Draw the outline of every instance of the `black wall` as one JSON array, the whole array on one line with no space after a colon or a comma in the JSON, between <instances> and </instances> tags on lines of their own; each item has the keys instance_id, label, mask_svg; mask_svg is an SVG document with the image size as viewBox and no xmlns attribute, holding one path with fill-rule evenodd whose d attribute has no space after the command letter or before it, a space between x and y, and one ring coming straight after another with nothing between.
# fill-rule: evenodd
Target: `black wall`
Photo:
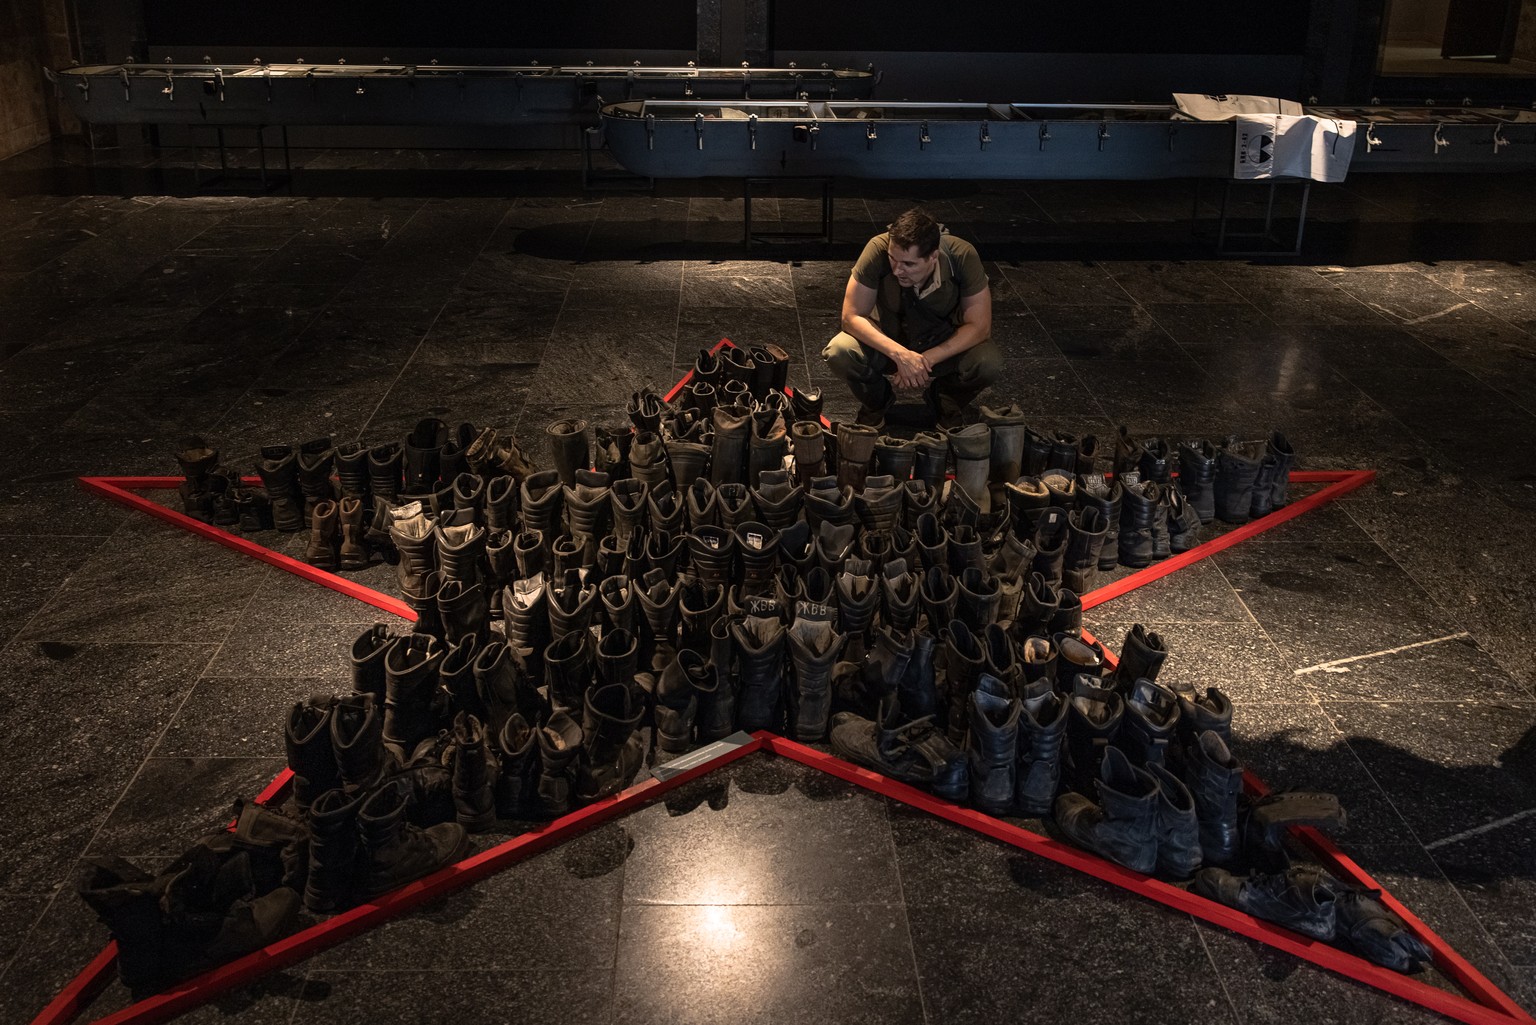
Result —
<instances>
[{"instance_id":1,"label":"black wall","mask_svg":"<svg viewBox=\"0 0 1536 1025\"><path fill-rule=\"evenodd\" d=\"M570 0L562 2L464 0L436 5L415 0L242 0L220 3L203 0L143 0L147 40L149 47L265 47L390 48L433 47L455 49L535 50L565 48L643 50L694 50L697 45L697 0L645 0L641 3L606 0Z\"/></svg>"}]
</instances>

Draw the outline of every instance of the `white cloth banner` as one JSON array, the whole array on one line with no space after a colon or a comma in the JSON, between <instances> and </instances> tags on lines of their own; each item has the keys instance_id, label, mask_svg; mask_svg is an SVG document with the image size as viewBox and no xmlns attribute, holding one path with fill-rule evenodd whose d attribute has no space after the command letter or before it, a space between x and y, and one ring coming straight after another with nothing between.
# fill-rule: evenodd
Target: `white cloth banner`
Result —
<instances>
[{"instance_id":1,"label":"white cloth banner","mask_svg":"<svg viewBox=\"0 0 1536 1025\"><path fill-rule=\"evenodd\" d=\"M1233 175L1235 179L1303 178L1324 182L1339 182L1345 179L1353 153L1356 122L1306 115L1269 114L1265 115L1240 115L1235 120L1235 145Z\"/></svg>"},{"instance_id":2,"label":"white cloth banner","mask_svg":"<svg viewBox=\"0 0 1536 1025\"><path fill-rule=\"evenodd\" d=\"M1173 100L1179 112L1194 120L1207 121L1230 120L1238 116L1248 114L1275 114L1302 115L1303 107L1297 102L1278 98L1235 94L1194 94L1174 93Z\"/></svg>"}]
</instances>

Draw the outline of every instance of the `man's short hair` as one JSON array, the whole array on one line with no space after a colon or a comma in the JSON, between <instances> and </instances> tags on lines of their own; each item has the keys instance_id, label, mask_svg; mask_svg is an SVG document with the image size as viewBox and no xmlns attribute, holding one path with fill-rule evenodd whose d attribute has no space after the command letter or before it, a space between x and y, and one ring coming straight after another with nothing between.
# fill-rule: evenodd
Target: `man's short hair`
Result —
<instances>
[{"instance_id":1,"label":"man's short hair","mask_svg":"<svg viewBox=\"0 0 1536 1025\"><path fill-rule=\"evenodd\" d=\"M892 248L915 248L920 256L926 257L932 254L939 246L942 226L921 207L914 207L901 214L889 227L889 240Z\"/></svg>"}]
</instances>

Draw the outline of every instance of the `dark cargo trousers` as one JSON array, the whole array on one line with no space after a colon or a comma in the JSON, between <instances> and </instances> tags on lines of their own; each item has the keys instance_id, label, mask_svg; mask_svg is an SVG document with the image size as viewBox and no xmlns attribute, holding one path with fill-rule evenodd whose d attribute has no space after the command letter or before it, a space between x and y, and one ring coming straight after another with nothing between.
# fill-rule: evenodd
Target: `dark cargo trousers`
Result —
<instances>
[{"instance_id":1,"label":"dark cargo trousers","mask_svg":"<svg viewBox=\"0 0 1536 1025\"><path fill-rule=\"evenodd\" d=\"M1000 376L1003 358L994 340L987 340L939 364L933 369L930 399L939 418L951 422L960 421L978 395ZM889 358L862 343L846 332L839 332L824 348L822 355L832 372L844 380L866 413L881 410L890 405L893 395L889 375L894 374L895 364Z\"/></svg>"}]
</instances>

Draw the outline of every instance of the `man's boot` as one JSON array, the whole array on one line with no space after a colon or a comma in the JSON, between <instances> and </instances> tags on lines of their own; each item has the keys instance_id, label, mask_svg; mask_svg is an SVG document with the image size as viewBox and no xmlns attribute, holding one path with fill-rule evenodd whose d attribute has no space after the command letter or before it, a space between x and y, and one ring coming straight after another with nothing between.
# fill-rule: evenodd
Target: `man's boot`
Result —
<instances>
[{"instance_id":1,"label":"man's boot","mask_svg":"<svg viewBox=\"0 0 1536 1025\"><path fill-rule=\"evenodd\" d=\"M1235 437L1228 437L1216 454L1216 471L1213 489L1215 516L1223 522L1240 525L1248 522L1251 516L1254 486L1260 472L1264 449L1263 443L1239 443Z\"/></svg>"},{"instance_id":2,"label":"man's boot","mask_svg":"<svg viewBox=\"0 0 1536 1025\"><path fill-rule=\"evenodd\" d=\"M1157 805L1159 790L1156 779L1144 770L1134 768L1118 747L1109 746L1098 775L1099 804L1079 793L1067 792L1057 798L1054 821L1068 841L1137 872L1151 874L1158 866Z\"/></svg>"},{"instance_id":3,"label":"man's boot","mask_svg":"<svg viewBox=\"0 0 1536 1025\"><path fill-rule=\"evenodd\" d=\"M512 654L522 666L535 687L544 683L543 652L551 640L548 613L548 584L541 573L531 577L517 580L503 592L502 607L506 643Z\"/></svg>"},{"instance_id":4,"label":"man's boot","mask_svg":"<svg viewBox=\"0 0 1536 1025\"><path fill-rule=\"evenodd\" d=\"M1016 537L1034 537L1039 517L1052 506L1052 498L1050 492L1037 476L1025 476L1005 485L1004 493L1008 501L1010 522Z\"/></svg>"},{"instance_id":5,"label":"man's boot","mask_svg":"<svg viewBox=\"0 0 1536 1025\"><path fill-rule=\"evenodd\" d=\"M912 474L913 478L925 481L931 490L937 493L946 479L949 454L949 440L946 435L933 432L920 432L912 438L916 456Z\"/></svg>"},{"instance_id":6,"label":"man's boot","mask_svg":"<svg viewBox=\"0 0 1536 1025\"><path fill-rule=\"evenodd\" d=\"M589 539L589 546L585 553L585 561L590 563L597 541L611 531L613 519L608 475L589 470L579 469L574 474L574 483L564 487L565 520L569 533Z\"/></svg>"},{"instance_id":7,"label":"man's boot","mask_svg":"<svg viewBox=\"0 0 1536 1025\"><path fill-rule=\"evenodd\" d=\"M750 409L741 405L717 406L712 414L714 431L710 459L710 481L717 486L724 483L746 483L749 442L753 422Z\"/></svg>"},{"instance_id":8,"label":"man's boot","mask_svg":"<svg viewBox=\"0 0 1536 1025\"><path fill-rule=\"evenodd\" d=\"M185 479L179 487L184 513L203 522L211 522L208 480L211 473L218 464L221 454L200 437L192 437L185 440L176 454L176 458Z\"/></svg>"},{"instance_id":9,"label":"man's boot","mask_svg":"<svg viewBox=\"0 0 1536 1025\"><path fill-rule=\"evenodd\" d=\"M257 470L271 504L274 525L278 530L291 533L303 529L306 523L303 496L299 481L297 455L290 446L269 446L261 449Z\"/></svg>"},{"instance_id":10,"label":"man's boot","mask_svg":"<svg viewBox=\"0 0 1536 1025\"><path fill-rule=\"evenodd\" d=\"M826 470L824 430L818 420L795 421L790 430L790 440L793 454L796 480L802 487L808 485L812 478L825 475Z\"/></svg>"},{"instance_id":11,"label":"man's boot","mask_svg":"<svg viewBox=\"0 0 1536 1025\"><path fill-rule=\"evenodd\" d=\"M1087 791L1098 774L1105 751L1116 741L1125 713L1124 700L1119 694L1096 686L1092 678L1079 676L1071 680L1068 689L1070 693L1067 731L1069 782L1078 790Z\"/></svg>"},{"instance_id":12,"label":"man's boot","mask_svg":"<svg viewBox=\"0 0 1536 1025\"><path fill-rule=\"evenodd\" d=\"M842 488L852 487L856 493L864 489L869 468L880 433L874 428L859 424L841 423L837 429L837 437L839 457L837 475L838 486Z\"/></svg>"},{"instance_id":13,"label":"man's boot","mask_svg":"<svg viewBox=\"0 0 1536 1025\"><path fill-rule=\"evenodd\" d=\"M991 431L991 450L989 480L1000 492L1003 485L1017 480L1024 475L1024 445L1028 429L1022 409L1015 403L996 409L985 406L980 407L981 420Z\"/></svg>"},{"instance_id":14,"label":"man's boot","mask_svg":"<svg viewBox=\"0 0 1536 1025\"><path fill-rule=\"evenodd\" d=\"M768 423L761 423L754 417L748 448L747 483L753 489L758 487L763 472L782 470L790 449L789 436L783 419L775 413L767 418Z\"/></svg>"},{"instance_id":15,"label":"man's boot","mask_svg":"<svg viewBox=\"0 0 1536 1025\"><path fill-rule=\"evenodd\" d=\"M706 525L698 528L688 535L688 551L693 574L708 586L729 586L733 583L737 549L736 535L717 526Z\"/></svg>"},{"instance_id":16,"label":"man's boot","mask_svg":"<svg viewBox=\"0 0 1536 1025\"><path fill-rule=\"evenodd\" d=\"M683 753L691 748L699 709L699 697L694 682L710 674L706 654L683 647L676 657L663 672L656 686L654 715L658 745L662 750L673 753Z\"/></svg>"},{"instance_id":17,"label":"man's boot","mask_svg":"<svg viewBox=\"0 0 1536 1025\"><path fill-rule=\"evenodd\" d=\"M445 580L437 597L438 614L443 625L445 639L453 645L472 636L483 642L489 637L488 601L483 584L477 582L467 585L459 580Z\"/></svg>"},{"instance_id":18,"label":"man's boot","mask_svg":"<svg viewBox=\"0 0 1536 1025\"><path fill-rule=\"evenodd\" d=\"M1057 651L1047 635L1027 634L1018 640L1018 658L1022 680L1025 686L1041 682L1054 685L1056 677Z\"/></svg>"},{"instance_id":19,"label":"man's boot","mask_svg":"<svg viewBox=\"0 0 1536 1025\"><path fill-rule=\"evenodd\" d=\"M760 474L757 488L752 493L753 502L763 522L777 530L783 530L799 519L803 501L803 488L794 482L788 469L767 470Z\"/></svg>"},{"instance_id":20,"label":"man's boot","mask_svg":"<svg viewBox=\"0 0 1536 1025\"><path fill-rule=\"evenodd\" d=\"M1273 510L1272 501L1274 487L1279 474L1279 463L1277 458L1267 451L1260 459L1259 471L1253 482L1250 517L1256 519L1269 514Z\"/></svg>"},{"instance_id":21,"label":"man's boot","mask_svg":"<svg viewBox=\"0 0 1536 1025\"><path fill-rule=\"evenodd\" d=\"M959 597L958 583L945 565L935 565L924 572L920 579L919 592L919 602L922 612L931 624L947 624L953 618Z\"/></svg>"},{"instance_id":22,"label":"man's boot","mask_svg":"<svg viewBox=\"0 0 1536 1025\"><path fill-rule=\"evenodd\" d=\"M1274 460L1275 469L1270 483L1269 507L1274 510L1284 507L1288 502L1288 488L1290 477L1296 458L1294 449L1284 434L1275 429L1270 435L1266 445L1266 455Z\"/></svg>"},{"instance_id":23,"label":"man's boot","mask_svg":"<svg viewBox=\"0 0 1536 1025\"><path fill-rule=\"evenodd\" d=\"M304 497L304 514L306 525L310 522L316 506L323 502L334 502L337 496L332 478L335 460L335 450L329 437L307 441L301 445L297 454L297 469L301 491Z\"/></svg>"},{"instance_id":24,"label":"man's boot","mask_svg":"<svg viewBox=\"0 0 1536 1025\"><path fill-rule=\"evenodd\" d=\"M1138 569L1150 566L1155 557L1154 534L1160 503L1160 486L1152 482L1132 481L1127 477L1122 494L1122 515L1118 540L1120 565Z\"/></svg>"},{"instance_id":25,"label":"man's boot","mask_svg":"<svg viewBox=\"0 0 1536 1025\"><path fill-rule=\"evenodd\" d=\"M1219 868L1204 868L1196 874L1192 892L1209 899L1324 942L1334 941L1337 928L1337 906L1341 892L1339 884L1318 865L1298 864L1281 873L1271 875L1237 876Z\"/></svg>"},{"instance_id":26,"label":"man's boot","mask_svg":"<svg viewBox=\"0 0 1536 1025\"><path fill-rule=\"evenodd\" d=\"M457 823L444 823L422 830L406 821L409 788L402 780L384 784L367 798L356 813L361 842L357 897L363 901L371 901L404 885L463 859L471 850L468 833Z\"/></svg>"},{"instance_id":27,"label":"man's boot","mask_svg":"<svg viewBox=\"0 0 1536 1025\"><path fill-rule=\"evenodd\" d=\"M1217 688L1209 687L1203 695L1190 688L1177 689L1180 703L1179 732L1181 748L1186 748L1197 741L1201 734L1208 731L1216 733L1225 745L1231 746L1231 726L1233 714L1233 705L1229 698Z\"/></svg>"},{"instance_id":28,"label":"man's boot","mask_svg":"<svg viewBox=\"0 0 1536 1025\"><path fill-rule=\"evenodd\" d=\"M890 475L879 475L866 478L863 489L855 493L854 500L855 514L865 532L892 530L900 520L905 492Z\"/></svg>"},{"instance_id":29,"label":"man's boot","mask_svg":"<svg viewBox=\"0 0 1536 1025\"><path fill-rule=\"evenodd\" d=\"M441 449L448 443L449 428L443 421L435 418L425 418L419 422L405 440L403 465L404 475L404 493L414 495L428 494L434 490L439 478Z\"/></svg>"},{"instance_id":30,"label":"man's boot","mask_svg":"<svg viewBox=\"0 0 1536 1025\"><path fill-rule=\"evenodd\" d=\"M956 612L968 623L977 629L996 623L1000 598L996 582L981 569L971 566L958 576L959 593Z\"/></svg>"},{"instance_id":31,"label":"man's boot","mask_svg":"<svg viewBox=\"0 0 1536 1025\"><path fill-rule=\"evenodd\" d=\"M1053 505L1065 511L1069 511L1078 507L1075 477L1069 475L1064 470L1051 470L1039 478L1040 482L1045 487Z\"/></svg>"},{"instance_id":32,"label":"man's boot","mask_svg":"<svg viewBox=\"0 0 1536 1025\"><path fill-rule=\"evenodd\" d=\"M1155 680L1168 655L1168 649L1160 634L1149 630L1140 623L1133 625L1127 633L1121 648L1118 665L1108 677L1109 685L1123 694L1129 694L1132 686L1138 679Z\"/></svg>"},{"instance_id":33,"label":"man's boot","mask_svg":"<svg viewBox=\"0 0 1536 1025\"><path fill-rule=\"evenodd\" d=\"M521 513L525 530L539 531L548 545L563 531L564 507L564 489L557 470L535 472L523 481L520 491Z\"/></svg>"},{"instance_id":34,"label":"man's boot","mask_svg":"<svg viewBox=\"0 0 1536 1025\"><path fill-rule=\"evenodd\" d=\"M309 833L308 848L308 869L305 880L304 906L315 914L329 914L352 904L354 886L360 874L357 814L366 798L363 792L347 792L337 788L319 795L309 807L306 818Z\"/></svg>"},{"instance_id":35,"label":"man's boot","mask_svg":"<svg viewBox=\"0 0 1536 1025\"><path fill-rule=\"evenodd\" d=\"M481 720L470 714L460 711L454 718L452 738L452 786L456 821L469 832L482 832L493 827L497 818L495 787L499 764L490 736Z\"/></svg>"},{"instance_id":36,"label":"man's boot","mask_svg":"<svg viewBox=\"0 0 1536 1025\"><path fill-rule=\"evenodd\" d=\"M627 685L612 684L591 689L586 696L583 723L585 754L578 761L575 795L578 800L588 802L617 794L632 783L644 760L644 742L637 730L644 712L644 705Z\"/></svg>"},{"instance_id":37,"label":"man's boot","mask_svg":"<svg viewBox=\"0 0 1536 1025\"><path fill-rule=\"evenodd\" d=\"M366 568L369 556L364 537L363 506L358 498L344 497L338 503L338 516L340 535L340 569L353 570Z\"/></svg>"},{"instance_id":38,"label":"man's boot","mask_svg":"<svg viewBox=\"0 0 1536 1025\"><path fill-rule=\"evenodd\" d=\"M1174 454L1165 440L1159 437L1149 437L1142 441L1136 469L1144 480L1156 482L1161 486L1169 484Z\"/></svg>"},{"instance_id":39,"label":"man's boot","mask_svg":"<svg viewBox=\"0 0 1536 1025\"><path fill-rule=\"evenodd\" d=\"M757 600L751 603L747 616L731 625L741 683L737 706L738 727L748 732L764 729L783 731L783 699L785 632L776 602Z\"/></svg>"},{"instance_id":40,"label":"man's boot","mask_svg":"<svg viewBox=\"0 0 1536 1025\"><path fill-rule=\"evenodd\" d=\"M1112 571L1118 563L1118 541L1122 508L1123 486L1119 480L1109 481L1101 474L1088 474L1077 477L1076 495L1079 509L1085 512L1092 507L1103 516L1106 532L1100 550L1098 569L1107 572Z\"/></svg>"},{"instance_id":41,"label":"man's boot","mask_svg":"<svg viewBox=\"0 0 1536 1025\"><path fill-rule=\"evenodd\" d=\"M899 680L897 690L903 714L908 720L934 716L940 711L940 697L937 685L935 656L938 640L924 625L910 632L911 648L906 668Z\"/></svg>"},{"instance_id":42,"label":"man's boot","mask_svg":"<svg viewBox=\"0 0 1536 1025\"><path fill-rule=\"evenodd\" d=\"M735 651L732 628L733 620L722 617L714 622L711 628L709 652L702 663L684 662L684 668L689 673L699 703L696 720L699 742L706 744L722 739L735 730L735 715L738 681L734 666Z\"/></svg>"},{"instance_id":43,"label":"man's boot","mask_svg":"<svg viewBox=\"0 0 1536 1025\"><path fill-rule=\"evenodd\" d=\"M537 791L541 765L536 729L521 714L512 714L496 734L495 749L499 761L495 789L496 812L500 817L516 819L537 816L542 812Z\"/></svg>"},{"instance_id":44,"label":"man's boot","mask_svg":"<svg viewBox=\"0 0 1536 1025\"><path fill-rule=\"evenodd\" d=\"M575 484L575 471L591 469L591 450L587 432L588 424L584 419L563 418L550 423L546 428L546 432L552 464L562 484L569 486Z\"/></svg>"},{"instance_id":45,"label":"man's boot","mask_svg":"<svg viewBox=\"0 0 1536 1025\"><path fill-rule=\"evenodd\" d=\"M370 694L354 694L336 700L330 719L331 743L342 785L350 791L371 789L383 776L390 765L383 743L383 706Z\"/></svg>"},{"instance_id":46,"label":"man's boot","mask_svg":"<svg viewBox=\"0 0 1536 1025\"><path fill-rule=\"evenodd\" d=\"M1159 795L1156 805L1157 856L1157 874L1163 878L1181 880L1189 879L1201 866L1203 856L1199 841L1199 826L1193 797L1187 787L1163 765L1147 765L1147 770L1158 783Z\"/></svg>"},{"instance_id":47,"label":"man's boot","mask_svg":"<svg viewBox=\"0 0 1536 1025\"><path fill-rule=\"evenodd\" d=\"M416 502L398 512L411 514L392 519L388 527L388 536L400 556L396 566L398 580L402 594L418 596L422 593L426 576L436 568L437 550L433 521L424 514Z\"/></svg>"},{"instance_id":48,"label":"man's boot","mask_svg":"<svg viewBox=\"0 0 1536 1025\"><path fill-rule=\"evenodd\" d=\"M916 447L914 441L882 435L878 438L874 451L876 473L880 475L890 475L900 486L911 478L916 456Z\"/></svg>"},{"instance_id":49,"label":"man's boot","mask_svg":"<svg viewBox=\"0 0 1536 1025\"><path fill-rule=\"evenodd\" d=\"M1216 733L1208 731L1199 735L1196 742L1185 753L1184 782L1193 796L1199 828L1199 841L1207 865L1227 864L1239 853L1238 802L1243 787L1243 770L1226 745Z\"/></svg>"},{"instance_id":50,"label":"man's boot","mask_svg":"<svg viewBox=\"0 0 1536 1025\"><path fill-rule=\"evenodd\" d=\"M331 720L335 698L316 696L292 706L285 727L285 743L288 765L294 776L293 798L296 809L302 816L313 801L325 792L341 785L341 776L331 738Z\"/></svg>"},{"instance_id":51,"label":"man's boot","mask_svg":"<svg viewBox=\"0 0 1536 1025\"><path fill-rule=\"evenodd\" d=\"M573 809L578 763L584 749L584 736L581 724L563 709L557 709L543 726L536 731L536 740L539 752L540 773L536 787L540 812L547 817L561 817Z\"/></svg>"},{"instance_id":52,"label":"man's boot","mask_svg":"<svg viewBox=\"0 0 1536 1025\"><path fill-rule=\"evenodd\" d=\"M884 701L873 720L850 713L841 713L835 717L830 736L832 754L872 769L904 783L927 788L940 797L952 801L964 801L968 795L966 753L952 743L926 719L903 721L898 698L893 694Z\"/></svg>"},{"instance_id":53,"label":"man's boot","mask_svg":"<svg viewBox=\"0 0 1536 1025\"><path fill-rule=\"evenodd\" d=\"M1058 634L1051 637L1058 653L1057 679L1063 684L1062 690L1070 689L1075 678L1080 675L1086 675L1096 680L1101 679L1104 671L1103 650L1101 646L1087 643L1079 637Z\"/></svg>"},{"instance_id":54,"label":"man's boot","mask_svg":"<svg viewBox=\"0 0 1536 1025\"><path fill-rule=\"evenodd\" d=\"M586 631L574 631L552 642L544 651L544 664L550 702L554 707L573 712L582 708L585 694L594 682L595 677L592 635Z\"/></svg>"},{"instance_id":55,"label":"man's boot","mask_svg":"<svg viewBox=\"0 0 1536 1025\"><path fill-rule=\"evenodd\" d=\"M912 479L905 482L902 518L901 526L909 531L915 531L923 516L936 516L938 509L938 493L929 487L926 481L918 479Z\"/></svg>"},{"instance_id":56,"label":"man's boot","mask_svg":"<svg viewBox=\"0 0 1536 1025\"><path fill-rule=\"evenodd\" d=\"M638 531L644 530L647 524L649 488L644 482L634 478L615 480L610 489L610 501L613 534L623 543Z\"/></svg>"},{"instance_id":57,"label":"man's boot","mask_svg":"<svg viewBox=\"0 0 1536 1025\"><path fill-rule=\"evenodd\" d=\"M337 568L338 512L335 501L322 501L314 509L310 517L311 534L305 553L305 561L320 569L333 571Z\"/></svg>"},{"instance_id":58,"label":"man's boot","mask_svg":"<svg viewBox=\"0 0 1536 1025\"><path fill-rule=\"evenodd\" d=\"M596 598L597 590L595 585L584 583L578 570L569 570L562 577L550 583L548 609L551 639L558 640L572 632L587 632L596 616L598 604Z\"/></svg>"},{"instance_id":59,"label":"man's boot","mask_svg":"<svg viewBox=\"0 0 1536 1025\"><path fill-rule=\"evenodd\" d=\"M864 639L872 626L881 595L871 564L865 559L849 558L844 563L842 572L836 577L835 588L837 599L839 628L847 636L849 646L855 657L862 657Z\"/></svg>"},{"instance_id":60,"label":"man's boot","mask_svg":"<svg viewBox=\"0 0 1536 1025\"><path fill-rule=\"evenodd\" d=\"M1048 678L1025 697L1019 719L1020 730L1017 749L1018 760L1014 804L1018 814L1039 817L1050 815L1061 782L1063 753L1068 713L1067 701L1052 691Z\"/></svg>"},{"instance_id":61,"label":"man's boot","mask_svg":"<svg viewBox=\"0 0 1536 1025\"><path fill-rule=\"evenodd\" d=\"M390 502L396 502L402 492L404 448L399 442L391 442L368 449L366 465L370 492L374 499L381 498Z\"/></svg>"},{"instance_id":62,"label":"man's boot","mask_svg":"<svg viewBox=\"0 0 1536 1025\"><path fill-rule=\"evenodd\" d=\"M383 732L384 741L408 755L420 741L434 734L437 727L432 705L439 681L438 671L447 650L434 638L423 634L413 634L399 639L388 649L385 662L386 682L386 699Z\"/></svg>"},{"instance_id":63,"label":"man's boot","mask_svg":"<svg viewBox=\"0 0 1536 1025\"><path fill-rule=\"evenodd\" d=\"M1037 520L1035 532L1032 539L1035 552L1030 571L1040 573L1054 588L1062 585L1067 549L1071 534L1069 514L1062 508L1052 506L1043 511Z\"/></svg>"},{"instance_id":64,"label":"man's boot","mask_svg":"<svg viewBox=\"0 0 1536 1025\"><path fill-rule=\"evenodd\" d=\"M989 476L992 445L990 431L985 423L978 423L950 431L948 436L955 469L955 481L983 516L991 512L991 500L987 482Z\"/></svg>"},{"instance_id":65,"label":"man's boot","mask_svg":"<svg viewBox=\"0 0 1536 1025\"><path fill-rule=\"evenodd\" d=\"M670 470L667 461L667 450L660 435L652 430L640 430L631 442L630 458L631 474L652 489L670 479Z\"/></svg>"},{"instance_id":66,"label":"man's boot","mask_svg":"<svg viewBox=\"0 0 1536 1025\"><path fill-rule=\"evenodd\" d=\"M737 525L735 532L735 549L739 552L741 567L741 584L744 594L759 594L771 591L778 560L779 532L761 523L748 521Z\"/></svg>"},{"instance_id":67,"label":"man's boot","mask_svg":"<svg viewBox=\"0 0 1536 1025\"><path fill-rule=\"evenodd\" d=\"M1131 686L1126 702L1126 712L1119 734L1119 743L1134 763L1144 767L1165 764L1169 746L1175 738L1179 714L1178 699L1171 690L1145 679L1139 679Z\"/></svg>"},{"instance_id":68,"label":"man's boot","mask_svg":"<svg viewBox=\"0 0 1536 1025\"><path fill-rule=\"evenodd\" d=\"M913 629L917 624L920 581L917 575L908 571L906 559L890 559L885 563L879 580L881 589L881 612L887 625L898 631L908 631Z\"/></svg>"},{"instance_id":69,"label":"man's boot","mask_svg":"<svg viewBox=\"0 0 1536 1025\"><path fill-rule=\"evenodd\" d=\"M455 522L470 522L485 527L486 483L483 478L475 474L465 472L457 475L452 482L452 499L455 512L467 517L467 519L455 518Z\"/></svg>"},{"instance_id":70,"label":"man's boot","mask_svg":"<svg viewBox=\"0 0 1536 1025\"><path fill-rule=\"evenodd\" d=\"M388 649L396 640L383 624L375 624L355 639L351 649L351 657L353 688L355 693L370 693L382 705L385 695L385 682L384 661Z\"/></svg>"},{"instance_id":71,"label":"man's boot","mask_svg":"<svg viewBox=\"0 0 1536 1025\"><path fill-rule=\"evenodd\" d=\"M832 622L832 609L825 605L802 601L797 604L794 619L786 635L796 691L794 737L803 742L819 742L826 737L831 715L832 672L847 638L838 632Z\"/></svg>"},{"instance_id":72,"label":"man's boot","mask_svg":"<svg viewBox=\"0 0 1536 1025\"><path fill-rule=\"evenodd\" d=\"M1180 444L1178 450L1180 488L1202 524L1209 523L1215 518L1214 484L1216 473L1216 449L1206 440L1190 440Z\"/></svg>"},{"instance_id":73,"label":"man's boot","mask_svg":"<svg viewBox=\"0 0 1536 1025\"><path fill-rule=\"evenodd\" d=\"M1080 442L1075 435L1063 432L1054 432L1050 449L1046 458L1046 464L1042 474L1057 470L1069 476L1075 474Z\"/></svg>"},{"instance_id":74,"label":"man's boot","mask_svg":"<svg viewBox=\"0 0 1536 1025\"><path fill-rule=\"evenodd\" d=\"M820 421L824 404L824 396L821 388L808 387L802 389L796 388L791 397L791 406L795 421Z\"/></svg>"},{"instance_id":75,"label":"man's boot","mask_svg":"<svg viewBox=\"0 0 1536 1025\"><path fill-rule=\"evenodd\" d=\"M620 684L634 688L636 675L640 668L638 663L639 647L636 637L624 630L611 630L602 634L595 651L594 658L598 684Z\"/></svg>"},{"instance_id":76,"label":"man's boot","mask_svg":"<svg viewBox=\"0 0 1536 1025\"><path fill-rule=\"evenodd\" d=\"M947 707L942 709L947 725L947 735L952 743L961 746L968 730L971 703L970 697L986 667L986 654L981 640L962 619L949 618L943 630L945 672Z\"/></svg>"},{"instance_id":77,"label":"man's boot","mask_svg":"<svg viewBox=\"0 0 1536 1025\"><path fill-rule=\"evenodd\" d=\"M435 529L436 565L446 581L458 581L467 585L480 581L485 558L486 530L472 522L457 525L444 526L440 523Z\"/></svg>"},{"instance_id":78,"label":"man's boot","mask_svg":"<svg viewBox=\"0 0 1536 1025\"><path fill-rule=\"evenodd\" d=\"M1008 814L1012 811L1015 793L1017 749L1021 704L1011 694L1008 685L990 674L982 673L969 700L968 771L970 804L976 809L992 815Z\"/></svg>"},{"instance_id":79,"label":"man's boot","mask_svg":"<svg viewBox=\"0 0 1536 1025\"><path fill-rule=\"evenodd\" d=\"M1093 589L1096 573L1101 561L1103 548L1107 538L1108 524L1099 508L1088 506L1068 515L1069 536L1063 563L1062 580L1063 586L1077 594L1085 594Z\"/></svg>"},{"instance_id":80,"label":"man's boot","mask_svg":"<svg viewBox=\"0 0 1536 1025\"><path fill-rule=\"evenodd\" d=\"M646 572L637 589L636 597L645 628L641 643L642 651L638 661L643 670L662 671L676 655L679 632L679 600L682 592L673 582L675 577L658 568Z\"/></svg>"},{"instance_id":81,"label":"man's boot","mask_svg":"<svg viewBox=\"0 0 1536 1025\"><path fill-rule=\"evenodd\" d=\"M1171 554L1180 554L1197 546L1200 542L1200 519L1175 481L1163 490L1166 508L1166 527Z\"/></svg>"},{"instance_id":82,"label":"man's boot","mask_svg":"<svg viewBox=\"0 0 1536 1025\"><path fill-rule=\"evenodd\" d=\"M804 509L807 522L817 531L825 522L839 526L852 523L855 516L853 504L854 490L850 487L839 486L837 478L829 475L812 479L805 493Z\"/></svg>"}]
</instances>

